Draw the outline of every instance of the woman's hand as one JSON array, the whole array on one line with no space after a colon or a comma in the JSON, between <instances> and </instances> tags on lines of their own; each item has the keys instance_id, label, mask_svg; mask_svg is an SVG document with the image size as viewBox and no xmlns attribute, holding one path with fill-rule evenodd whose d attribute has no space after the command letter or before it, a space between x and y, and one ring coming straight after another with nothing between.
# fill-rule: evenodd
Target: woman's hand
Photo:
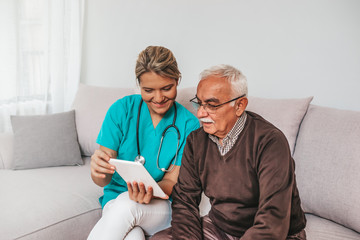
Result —
<instances>
[{"instance_id":1,"label":"woman's hand","mask_svg":"<svg viewBox=\"0 0 360 240\"><path fill-rule=\"evenodd\" d=\"M134 181L132 185L130 182L127 182L128 191L129 195L129 198L134 201L142 204L146 204L150 203L150 202L153 197L153 189L150 185L147 190L146 192L145 186L142 182L138 183Z\"/></svg>"},{"instance_id":2,"label":"woman's hand","mask_svg":"<svg viewBox=\"0 0 360 240\"><path fill-rule=\"evenodd\" d=\"M112 158L116 158L116 154L117 155L116 151L110 149L102 146L100 146L100 149L96 150L92 156L91 157L91 176L94 182L98 185L102 187L106 186L111 180L113 174L115 170L115 167L107 162Z\"/></svg>"},{"instance_id":3,"label":"woman's hand","mask_svg":"<svg viewBox=\"0 0 360 240\"><path fill-rule=\"evenodd\" d=\"M150 203L151 199L154 198L158 198L153 196L153 189L150 185L147 190L146 192L145 186L142 182L138 183L134 181L132 185L129 181L127 184L129 194L129 198L139 203L146 204ZM176 183L178 178L180 166L174 166L174 167L171 172L166 172L162 180L158 182L158 183L160 187L164 192L167 196L161 199L168 199L170 195L172 192L173 187Z\"/></svg>"},{"instance_id":4,"label":"woman's hand","mask_svg":"<svg viewBox=\"0 0 360 240\"><path fill-rule=\"evenodd\" d=\"M142 204L146 204L150 203L153 198L159 198L153 196L153 189L150 185L146 191L145 186L142 182L137 183L139 182L134 181L132 184L129 182L127 182L127 184L129 196L130 199L137 202ZM169 197L167 196L163 198L160 199L168 199Z\"/></svg>"}]
</instances>

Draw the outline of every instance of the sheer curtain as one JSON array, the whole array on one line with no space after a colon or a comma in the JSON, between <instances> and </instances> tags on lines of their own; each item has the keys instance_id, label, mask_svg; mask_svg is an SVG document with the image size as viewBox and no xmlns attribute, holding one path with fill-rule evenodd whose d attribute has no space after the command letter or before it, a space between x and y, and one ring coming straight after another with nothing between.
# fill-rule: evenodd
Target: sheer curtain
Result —
<instances>
[{"instance_id":1,"label":"sheer curtain","mask_svg":"<svg viewBox=\"0 0 360 240\"><path fill-rule=\"evenodd\" d=\"M77 89L80 78L82 33L84 10L84 0L0 0L0 132L7 132L11 131L10 115L28 115L54 113L69 110Z\"/></svg>"}]
</instances>

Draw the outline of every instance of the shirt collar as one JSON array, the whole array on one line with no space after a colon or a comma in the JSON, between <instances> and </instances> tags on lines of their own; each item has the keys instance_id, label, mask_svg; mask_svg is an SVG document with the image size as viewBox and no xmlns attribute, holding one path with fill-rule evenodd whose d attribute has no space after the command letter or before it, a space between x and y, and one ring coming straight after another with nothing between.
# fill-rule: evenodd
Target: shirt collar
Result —
<instances>
[{"instance_id":1,"label":"shirt collar","mask_svg":"<svg viewBox=\"0 0 360 240\"><path fill-rule=\"evenodd\" d=\"M238 119L235 123L231 130L229 132L223 139L223 145L227 143L229 141L235 141L238 137L242 130L244 126L244 124L247 118L247 115L245 111L243 113ZM215 143L219 144L219 139L218 137L214 135L208 134L210 139L214 141Z\"/></svg>"}]
</instances>

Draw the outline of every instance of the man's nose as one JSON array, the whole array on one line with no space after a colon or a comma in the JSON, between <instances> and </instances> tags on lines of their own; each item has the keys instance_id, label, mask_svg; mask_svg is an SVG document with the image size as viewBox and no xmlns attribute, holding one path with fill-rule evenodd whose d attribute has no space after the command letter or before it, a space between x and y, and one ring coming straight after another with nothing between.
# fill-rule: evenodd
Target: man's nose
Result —
<instances>
[{"instance_id":1,"label":"man's nose","mask_svg":"<svg viewBox=\"0 0 360 240\"><path fill-rule=\"evenodd\" d=\"M199 107L197 111L197 117L200 118L207 117L208 115L208 113L202 105L200 106Z\"/></svg>"}]
</instances>

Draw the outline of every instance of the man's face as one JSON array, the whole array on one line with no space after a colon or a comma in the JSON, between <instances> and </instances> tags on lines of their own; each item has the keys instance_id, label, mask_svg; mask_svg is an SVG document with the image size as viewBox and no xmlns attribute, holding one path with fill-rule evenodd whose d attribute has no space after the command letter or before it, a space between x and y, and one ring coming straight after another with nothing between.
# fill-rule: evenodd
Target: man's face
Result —
<instances>
[{"instance_id":1,"label":"man's face","mask_svg":"<svg viewBox=\"0 0 360 240\"><path fill-rule=\"evenodd\" d=\"M236 103L228 103L218 107L214 113L209 113L203 108L205 107L200 107L197 112L197 116L202 123L204 131L210 134L217 136L221 141L232 128L245 109L247 102L247 98L242 98L234 101ZM230 100L237 96L233 96L231 89L231 84L224 78L214 75L216 76L210 76L200 81L197 88L197 95L198 101L204 104L209 103L207 104L216 105L221 104Z\"/></svg>"}]
</instances>

